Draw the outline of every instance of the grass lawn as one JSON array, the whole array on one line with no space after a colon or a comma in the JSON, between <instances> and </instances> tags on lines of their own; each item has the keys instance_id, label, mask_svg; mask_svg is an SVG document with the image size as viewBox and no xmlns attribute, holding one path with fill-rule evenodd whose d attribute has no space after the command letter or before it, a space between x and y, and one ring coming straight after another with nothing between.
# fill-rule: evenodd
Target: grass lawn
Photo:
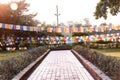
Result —
<instances>
[{"instance_id":1,"label":"grass lawn","mask_svg":"<svg viewBox=\"0 0 120 80\"><path fill-rule=\"evenodd\" d=\"M120 57L120 49L113 49L109 48L111 49L96 49L97 51L105 55L110 56Z\"/></svg>"},{"instance_id":2,"label":"grass lawn","mask_svg":"<svg viewBox=\"0 0 120 80\"><path fill-rule=\"evenodd\" d=\"M17 51L13 52L0 52L0 60L3 60L8 59L14 57L23 53L25 51Z\"/></svg>"}]
</instances>

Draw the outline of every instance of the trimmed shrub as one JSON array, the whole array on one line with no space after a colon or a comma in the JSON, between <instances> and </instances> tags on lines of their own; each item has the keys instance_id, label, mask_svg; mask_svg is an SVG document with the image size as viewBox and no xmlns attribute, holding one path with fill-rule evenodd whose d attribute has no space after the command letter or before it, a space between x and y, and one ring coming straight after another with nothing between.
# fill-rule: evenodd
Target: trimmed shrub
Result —
<instances>
[{"instance_id":1,"label":"trimmed shrub","mask_svg":"<svg viewBox=\"0 0 120 80\"><path fill-rule=\"evenodd\" d=\"M92 63L96 66L106 74L110 77L113 79L111 80L120 80L120 59L116 58L117 57L106 56L102 54L92 50L85 48L81 46L75 46L73 49L79 53L81 55Z\"/></svg>"},{"instance_id":2,"label":"trimmed shrub","mask_svg":"<svg viewBox=\"0 0 120 80\"><path fill-rule=\"evenodd\" d=\"M49 48L52 50L68 50L72 49L72 45L67 45L63 44L65 45L55 45L52 47Z\"/></svg>"},{"instance_id":3,"label":"trimmed shrub","mask_svg":"<svg viewBox=\"0 0 120 80\"><path fill-rule=\"evenodd\" d=\"M1 60L0 63L0 80L10 80L22 70L26 67L31 63L34 61L40 56L47 50L45 47L39 47L25 52L23 54L19 55L16 57L10 58L12 59L5 60Z\"/></svg>"}]
</instances>

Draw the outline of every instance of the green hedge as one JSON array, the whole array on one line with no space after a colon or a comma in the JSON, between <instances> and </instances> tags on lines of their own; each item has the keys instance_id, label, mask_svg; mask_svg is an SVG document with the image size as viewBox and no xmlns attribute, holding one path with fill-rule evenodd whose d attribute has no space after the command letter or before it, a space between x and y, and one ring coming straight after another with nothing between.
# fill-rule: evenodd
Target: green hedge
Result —
<instances>
[{"instance_id":1,"label":"green hedge","mask_svg":"<svg viewBox=\"0 0 120 80\"><path fill-rule=\"evenodd\" d=\"M106 56L102 54L92 50L85 48L81 46L75 46L73 49L79 53L81 55L92 63L96 66L106 74L110 77L113 79L111 80L120 80L120 59L116 58L117 57Z\"/></svg>"},{"instance_id":2,"label":"green hedge","mask_svg":"<svg viewBox=\"0 0 120 80\"><path fill-rule=\"evenodd\" d=\"M52 50L68 50L72 49L72 46L74 45L65 44L61 45L55 45L49 48Z\"/></svg>"},{"instance_id":3,"label":"green hedge","mask_svg":"<svg viewBox=\"0 0 120 80\"><path fill-rule=\"evenodd\" d=\"M32 62L34 61L46 51L48 50L44 47L39 47L25 52L23 54L19 55L16 57L10 58L12 59L5 60L1 60L0 63L0 80L10 80L22 70L26 67Z\"/></svg>"}]
</instances>

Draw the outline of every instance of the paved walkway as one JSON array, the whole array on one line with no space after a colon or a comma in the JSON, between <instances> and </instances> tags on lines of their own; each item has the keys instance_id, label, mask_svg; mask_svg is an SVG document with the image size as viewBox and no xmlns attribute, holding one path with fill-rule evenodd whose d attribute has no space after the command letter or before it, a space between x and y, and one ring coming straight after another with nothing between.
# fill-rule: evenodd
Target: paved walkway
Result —
<instances>
[{"instance_id":1,"label":"paved walkway","mask_svg":"<svg viewBox=\"0 0 120 80\"><path fill-rule=\"evenodd\" d=\"M92 76L89 73L84 67L77 59L72 53L70 50L62 50L60 51L51 51L43 61L30 76L28 79L29 80L94 80Z\"/></svg>"}]
</instances>

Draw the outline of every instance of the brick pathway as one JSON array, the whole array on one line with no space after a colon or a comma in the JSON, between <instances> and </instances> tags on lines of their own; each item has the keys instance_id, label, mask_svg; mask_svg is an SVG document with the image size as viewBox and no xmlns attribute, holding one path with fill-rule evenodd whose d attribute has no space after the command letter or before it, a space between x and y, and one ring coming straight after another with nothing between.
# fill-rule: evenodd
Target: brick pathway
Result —
<instances>
[{"instance_id":1,"label":"brick pathway","mask_svg":"<svg viewBox=\"0 0 120 80\"><path fill-rule=\"evenodd\" d=\"M43 61L30 76L28 79L29 80L94 80L92 76L89 73L84 67L77 59L72 53L70 50L62 50L60 51L51 51Z\"/></svg>"}]
</instances>

